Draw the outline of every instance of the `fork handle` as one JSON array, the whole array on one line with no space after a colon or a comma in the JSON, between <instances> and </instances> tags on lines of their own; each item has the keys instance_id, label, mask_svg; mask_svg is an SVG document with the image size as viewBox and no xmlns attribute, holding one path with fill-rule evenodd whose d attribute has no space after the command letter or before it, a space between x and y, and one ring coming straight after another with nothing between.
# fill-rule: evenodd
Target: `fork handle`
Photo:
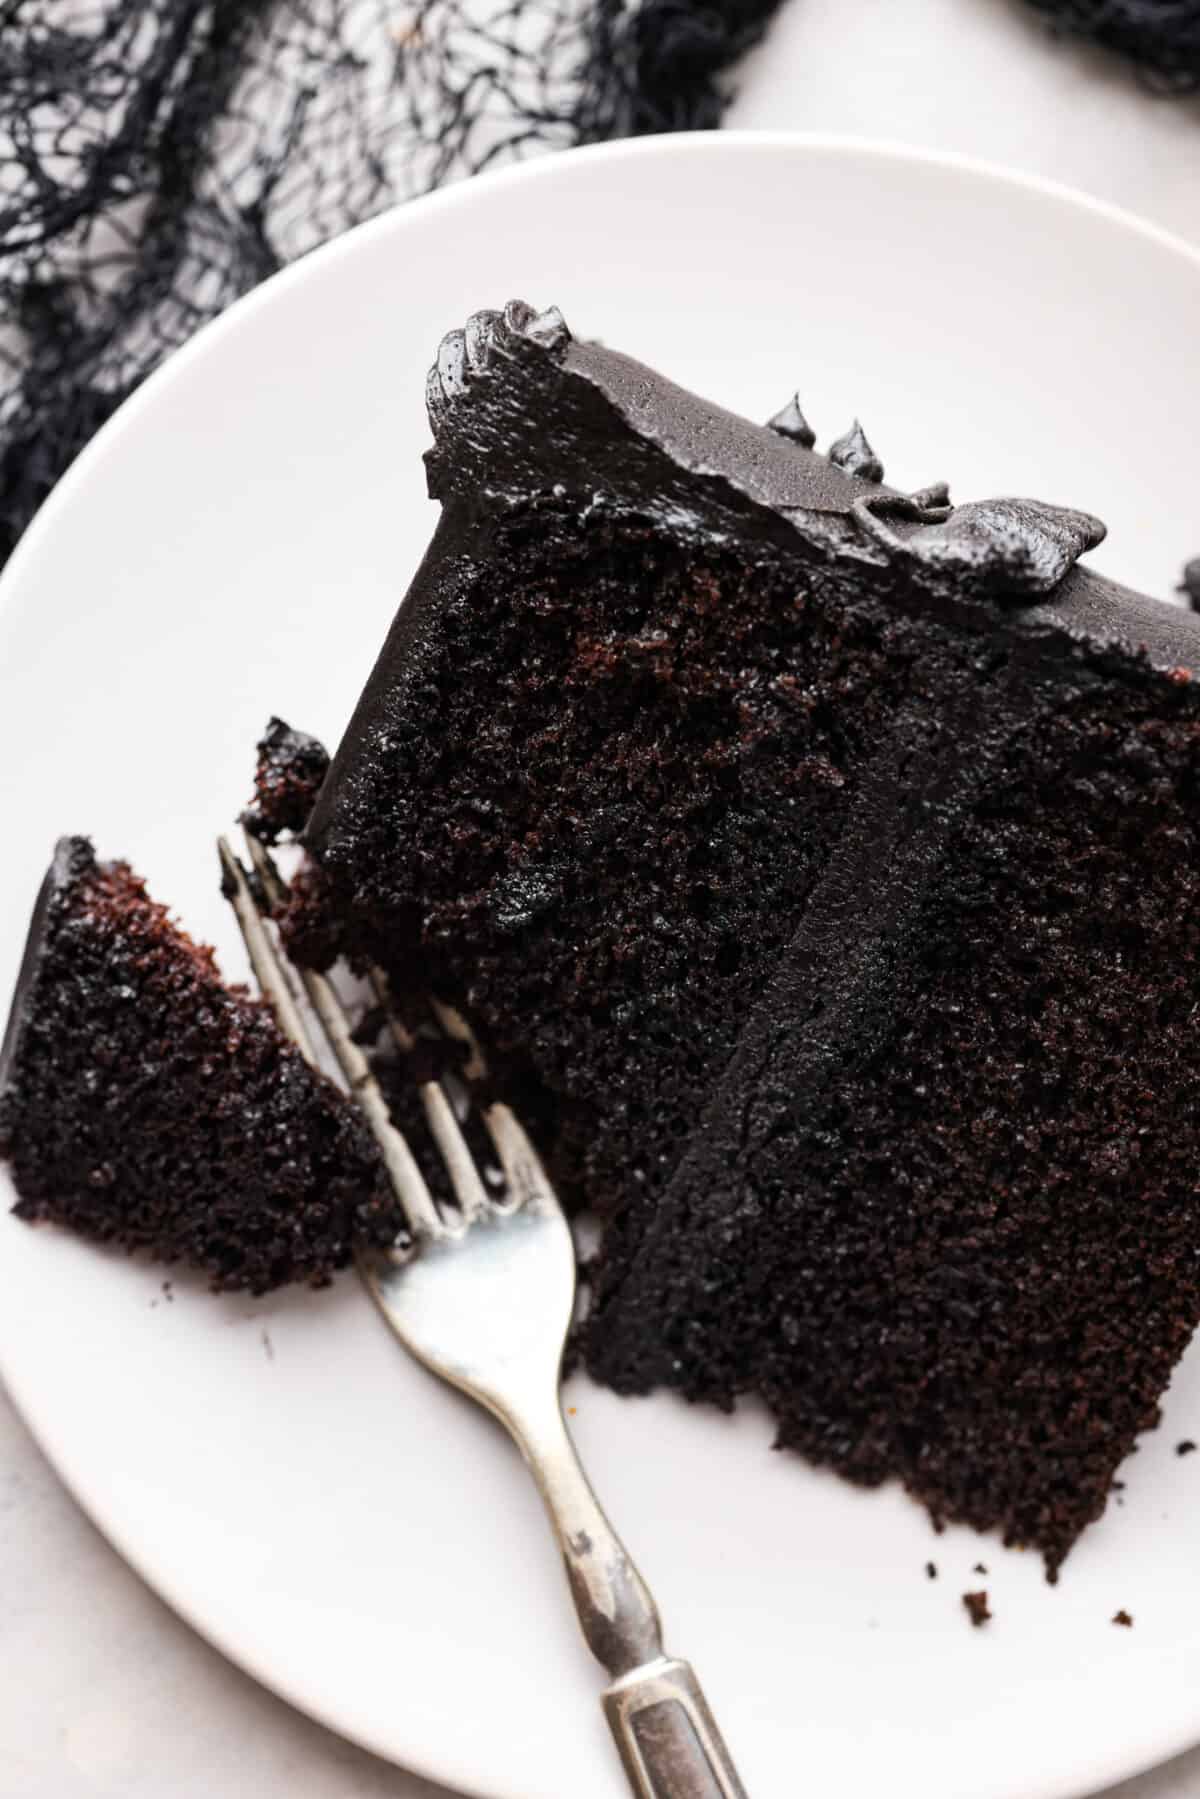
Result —
<instances>
[{"instance_id":1,"label":"fork handle","mask_svg":"<svg viewBox=\"0 0 1200 1799\"><path fill-rule=\"evenodd\" d=\"M603 1706L633 1792L640 1799L748 1799L693 1670L687 1662L663 1656L620 1677L603 1693Z\"/></svg>"},{"instance_id":2,"label":"fork handle","mask_svg":"<svg viewBox=\"0 0 1200 1799\"><path fill-rule=\"evenodd\" d=\"M664 1653L659 1618L653 1597L600 1506L580 1462L555 1394L541 1409L519 1421L510 1413L505 1417L537 1480L558 1538L582 1630L591 1650L614 1679L601 1698L635 1799L748 1799L691 1665Z\"/></svg>"}]
</instances>

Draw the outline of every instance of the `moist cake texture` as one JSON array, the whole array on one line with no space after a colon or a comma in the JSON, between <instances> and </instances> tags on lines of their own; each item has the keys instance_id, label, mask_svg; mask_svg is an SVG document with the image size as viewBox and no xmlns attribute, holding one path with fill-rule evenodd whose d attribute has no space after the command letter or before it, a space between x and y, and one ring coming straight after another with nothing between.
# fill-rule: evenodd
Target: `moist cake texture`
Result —
<instances>
[{"instance_id":1,"label":"moist cake texture","mask_svg":"<svg viewBox=\"0 0 1200 1799\"><path fill-rule=\"evenodd\" d=\"M403 1223L370 1133L344 1098L282 1035L265 1003L221 984L211 952L184 936L125 863L98 863L86 838L61 840L37 904L0 1062L0 1155L10 1161L21 1218L62 1223L88 1237L199 1269L217 1289L261 1292L292 1280L324 1285L359 1240L385 1247L396 1239Z\"/></svg>"},{"instance_id":2,"label":"moist cake texture","mask_svg":"<svg viewBox=\"0 0 1200 1799\"><path fill-rule=\"evenodd\" d=\"M564 1196L605 1222L584 1346L591 1372L623 1392L667 1385L723 1406L755 1393L776 1413L780 1442L865 1484L897 1475L930 1510L1041 1548L1052 1573L1106 1495L1200 1316L1197 1109L1188 1029L1196 994L1200 621L1075 566L1104 530L1089 514L1021 499L952 505L940 484L907 496L891 490L860 426L821 456L796 401L761 429L686 394L622 355L574 340L559 316L515 304L449 335L431 375L429 478L442 518L322 789L305 836L338 943L382 961L398 990L434 988L469 1014L487 1042L495 1080L532 1125Z\"/></svg>"}]
</instances>

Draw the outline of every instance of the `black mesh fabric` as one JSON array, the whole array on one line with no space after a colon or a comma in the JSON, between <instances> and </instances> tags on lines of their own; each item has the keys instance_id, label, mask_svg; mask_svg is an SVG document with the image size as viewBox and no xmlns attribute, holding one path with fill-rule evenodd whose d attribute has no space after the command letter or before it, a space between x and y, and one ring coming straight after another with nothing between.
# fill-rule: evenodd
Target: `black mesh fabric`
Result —
<instances>
[{"instance_id":1,"label":"black mesh fabric","mask_svg":"<svg viewBox=\"0 0 1200 1799\"><path fill-rule=\"evenodd\" d=\"M1192 92L1200 86L1200 0L1025 0L1059 33L1084 38L1133 60L1149 85L1168 93Z\"/></svg>"},{"instance_id":2,"label":"black mesh fabric","mask_svg":"<svg viewBox=\"0 0 1200 1799\"><path fill-rule=\"evenodd\" d=\"M157 363L202 323L285 262L390 204L458 177L547 148L718 124L731 90L727 72L764 31L779 0L269 0L0 0L0 562L81 445ZM1091 36L1138 59L1160 81L1182 88L1200 77L1200 0L1026 0L1062 29Z\"/></svg>"},{"instance_id":3,"label":"black mesh fabric","mask_svg":"<svg viewBox=\"0 0 1200 1799\"><path fill-rule=\"evenodd\" d=\"M0 0L0 561L82 444L157 363L201 324L280 266L395 201L536 150L718 123L728 94L724 73L758 37L780 0L415 0Z\"/></svg>"}]
</instances>

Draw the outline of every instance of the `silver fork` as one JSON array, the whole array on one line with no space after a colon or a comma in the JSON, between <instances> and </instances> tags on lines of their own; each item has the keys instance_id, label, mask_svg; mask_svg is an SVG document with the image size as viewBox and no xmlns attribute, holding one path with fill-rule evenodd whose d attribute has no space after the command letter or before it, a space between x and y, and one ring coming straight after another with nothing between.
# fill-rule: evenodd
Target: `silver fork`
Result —
<instances>
[{"instance_id":1,"label":"silver fork","mask_svg":"<svg viewBox=\"0 0 1200 1799\"><path fill-rule=\"evenodd\" d=\"M345 1079L376 1139L411 1233L411 1244L387 1252L359 1248L358 1272L395 1335L418 1361L490 1410L512 1436L538 1485L558 1541L584 1638L612 1679L601 1699L633 1792L641 1799L746 1799L746 1793L689 1663L666 1655L655 1601L591 1490L568 1434L559 1399L560 1367L575 1298L575 1256L567 1221L525 1131L507 1106L492 1103L481 1114L504 1171L503 1196L490 1193L460 1126L456 1109L438 1080L422 1082L420 1096L458 1204L454 1210L436 1204L351 1028L350 1018L326 976L288 964L265 920L288 890L262 842L246 834L253 881L224 838L219 843L224 890L231 901L258 981L283 1029L315 1067L319 1061L291 981L298 979ZM376 971L371 979L401 1048L412 1046L405 1026L388 1007L385 978ZM451 1035L452 1017L439 1009L439 1022Z\"/></svg>"}]
</instances>

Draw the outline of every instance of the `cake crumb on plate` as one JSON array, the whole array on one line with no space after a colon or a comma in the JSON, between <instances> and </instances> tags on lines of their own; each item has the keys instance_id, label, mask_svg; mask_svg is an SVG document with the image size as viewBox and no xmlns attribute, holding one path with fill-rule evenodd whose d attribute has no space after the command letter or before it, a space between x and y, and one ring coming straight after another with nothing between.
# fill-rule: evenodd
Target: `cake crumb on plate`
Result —
<instances>
[{"instance_id":1,"label":"cake crumb on plate","mask_svg":"<svg viewBox=\"0 0 1200 1799\"><path fill-rule=\"evenodd\" d=\"M986 1591L963 1593L962 1602L967 1611L973 1626L979 1628L986 1624L992 1617L988 1602L988 1595Z\"/></svg>"}]
</instances>

